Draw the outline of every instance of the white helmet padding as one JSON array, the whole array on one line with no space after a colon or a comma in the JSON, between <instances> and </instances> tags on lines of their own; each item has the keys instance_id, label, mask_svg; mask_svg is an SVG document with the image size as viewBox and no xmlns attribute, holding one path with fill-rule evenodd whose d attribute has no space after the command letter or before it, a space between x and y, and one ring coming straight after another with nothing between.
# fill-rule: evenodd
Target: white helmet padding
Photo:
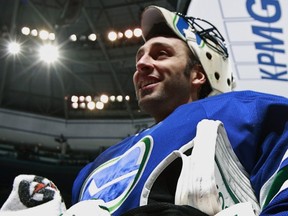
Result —
<instances>
[{"instance_id":1,"label":"white helmet padding","mask_svg":"<svg viewBox=\"0 0 288 216\"><path fill-rule=\"evenodd\" d=\"M161 35L161 29L152 26L162 23L165 23L178 37L187 43L189 48L200 61L212 88L210 95L213 95L232 91L233 87L233 83L232 72L230 67L227 49L224 44L224 40L221 35L215 27L207 21L201 19L197 19L209 24L209 29L205 29L199 25L193 26L191 21L188 19L196 19L191 17L187 18L179 13L171 12L167 9L156 6L148 6L142 14L141 25L143 37L145 41L150 39L151 31L157 31L158 35ZM213 35L211 31L217 31L223 41ZM201 32L195 28L200 27Z\"/></svg>"}]
</instances>

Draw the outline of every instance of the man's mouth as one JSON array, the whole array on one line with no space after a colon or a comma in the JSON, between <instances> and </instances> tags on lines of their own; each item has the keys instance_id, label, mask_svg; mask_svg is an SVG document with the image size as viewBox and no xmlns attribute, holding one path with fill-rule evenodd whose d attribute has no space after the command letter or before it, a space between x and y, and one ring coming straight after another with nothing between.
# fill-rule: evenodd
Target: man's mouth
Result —
<instances>
[{"instance_id":1,"label":"man's mouth","mask_svg":"<svg viewBox=\"0 0 288 216\"><path fill-rule=\"evenodd\" d=\"M159 80L155 78L150 78L148 79L142 80L139 85L139 89L145 90L146 89L159 82Z\"/></svg>"}]
</instances>

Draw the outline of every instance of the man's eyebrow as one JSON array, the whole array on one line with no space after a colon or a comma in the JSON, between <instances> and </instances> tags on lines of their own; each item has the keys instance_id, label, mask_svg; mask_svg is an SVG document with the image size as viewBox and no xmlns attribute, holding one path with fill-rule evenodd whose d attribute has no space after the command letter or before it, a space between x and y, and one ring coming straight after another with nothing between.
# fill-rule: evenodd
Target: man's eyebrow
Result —
<instances>
[{"instance_id":1,"label":"man's eyebrow","mask_svg":"<svg viewBox=\"0 0 288 216\"><path fill-rule=\"evenodd\" d=\"M164 42L155 42L151 44L151 47L155 47L153 48L160 47L165 47L171 49L171 47L172 49L171 44ZM144 46L145 45L141 46L138 50L136 54L136 61L139 57L139 56L143 55L144 50Z\"/></svg>"}]
</instances>

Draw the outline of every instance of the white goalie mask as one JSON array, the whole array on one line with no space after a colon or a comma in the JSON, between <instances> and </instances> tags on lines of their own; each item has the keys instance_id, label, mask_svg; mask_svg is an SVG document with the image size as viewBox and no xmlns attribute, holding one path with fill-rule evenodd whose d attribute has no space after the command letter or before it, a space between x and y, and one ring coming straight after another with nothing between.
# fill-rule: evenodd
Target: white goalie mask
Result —
<instances>
[{"instance_id":1,"label":"white goalie mask","mask_svg":"<svg viewBox=\"0 0 288 216\"><path fill-rule=\"evenodd\" d=\"M225 44L224 39L216 27L207 21L202 19L186 16L176 12L172 12L164 8L156 6L149 6L143 11L141 21L142 34L145 41L149 40L153 34L153 31L157 31L157 35L161 35L161 31L167 31L163 28L154 26L158 24L164 24L168 26L170 31L177 35L181 39L186 42L189 48L200 62L206 74L213 91L208 95L214 95L232 91L234 86L231 68L230 67L228 51Z\"/></svg>"}]
</instances>

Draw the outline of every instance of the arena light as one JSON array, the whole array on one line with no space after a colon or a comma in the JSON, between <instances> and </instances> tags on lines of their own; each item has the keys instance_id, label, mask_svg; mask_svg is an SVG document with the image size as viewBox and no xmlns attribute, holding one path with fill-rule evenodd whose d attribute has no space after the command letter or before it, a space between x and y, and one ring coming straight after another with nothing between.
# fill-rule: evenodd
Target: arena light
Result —
<instances>
[{"instance_id":1,"label":"arena light","mask_svg":"<svg viewBox=\"0 0 288 216\"><path fill-rule=\"evenodd\" d=\"M21 47L21 45L17 42L10 42L8 45L8 51L9 53L14 55L20 53Z\"/></svg>"},{"instance_id":2,"label":"arena light","mask_svg":"<svg viewBox=\"0 0 288 216\"><path fill-rule=\"evenodd\" d=\"M49 37L49 32L45 30L40 30L39 33L39 38L43 40L47 40Z\"/></svg>"},{"instance_id":3,"label":"arena light","mask_svg":"<svg viewBox=\"0 0 288 216\"><path fill-rule=\"evenodd\" d=\"M142 35L142 30L139 28L135 28L133 32L134 36L137 37L143 36Z\"/></svg>"},{"instance_id":4,"label":"arena light","mask_svg":"<svg viewBox=\"0 0 288 216\"><path fill-rule=\"evenodd\" d=\"M117 33L114 31L112 31L108 33L108 39L111 41L115 41L117 38Z\"/></svg>"},{"instance_id":5,"label":"arena light","mask_svg":"<svg viewBox=\"0 0 288 216\"><path fill-rule=\"evenodd\" d=\"M72 105L73 110L74 109L78 109L79 105L77 102L73 102Z\"/></svg>"},{"instance_id":6,"label":"arena light","mask_svg":"<svg viewBox=\"0 0 288 216\"><path fill-rule=\"evenodd\" d=\"M87 108L90 110L94 110L96 106L95 102L91 101L88 103L87 104Z\"/></svg>"},{"instance_id":7,"label":"arena light","mask_svg":"<svg viewBox=\"0 0 288 216\"><path fill-rule=\"evenodd\" d=\"M89 95L85 97L85 101L87 102L91 102L92 101L92 97Z\"/></svg>"},{"instance_id":8,"label":"arena light","mask_svg":"<svg viewBox=\"0 0 288 216\"><path fill-rule=\"evenodd\" d=\"M40 59L45 62L49 64L50 63L52 63L58 60L59 55L58 48L55 46L51 44L46 44L42 46L39 51Z\"/></svg>"},{"instance_id":9,"label":"arena light","mask_svg":"<svg viewBox=\"0 0 288 216\"><path fill-rule=\"evenodd\" d=\"M96 34L93 33L89 35L88 38L90 41L96 41L97 37Z\"/></svg>"},{"instance_id":10,"label":"arena light","mask_svg":"<svg viewBox=\"0 0 288 216\"><path fill-rule=\"evenodd\" d=\"M32 29L30 33L31 35L35 37L38 36L38 33L37 29Z\"/></svg>"},{"instance_id":11,"label":"arena light","mask_svg":"<svg viewBox=\"0 0 288 216\"><path fill-rule=\"evenodd\" d=\"M83 102L79 104L79 106L81 109L85 109L86 107L86 103Z\"/></svg>"},{"instance_id":12,"label":"arena light","mask_svg":"<svg viewBox=\"0 0 288 216\"><path fill-rule=\"evenodd\" d=\"M21 30L22 34L25 35L29 35L30 33L30 28L28 27L23 27Z\"/></svg>"},{"instance_id":13,"label":"arena light","mask_svg":"<svg viewBox=\"0 0 288 216\"><path fill-rule=\"evenodd\" d=\"M125 37L129 39L133 37L133 31L130 29L126 30L124 33Z\"/></svg>"},{"instance_id":14,"label":"arena light","mask_svg":"<svg viewBox=\"0 0 288 216\"><path fill-rule=\"evenodd\" d=\"M80 102L84 102L85 98L84 96L79 96L79 100Z\"/></svg>"},{"instance_id":15,"label":"arena light","mask_svg":"<svg viewBox=\"0 0 288 216\"><path fill-rule=\"evenodd\" d=\"M78 102L78 96L74 95L71 97L71 102L76 103Z\"/></svg>"},{"instance_id":16,"label":"arena light","mask_svg":"<svg viewBox=\"0 0 288 216\"><path fill-rule=\"evenodd\" d=\"M69 37L71 41L75 42L76 40L77 42L77 36L75 34L71 34L73 35L69 35L71 36Z\"/></svg>"},{"instance_id":17,"label":"arena light","mask_svg":"<svg viewBox=\"0 0 288 216\"><path fill-rule=\"evenodd\" d=\"M119 39L123 38L124 34L122 32L118 32L118 39Z\"/></svg>"},{"instance_id":18,"label":"arena light","mask_svg":"<svg viewBox=\"0 0 288 216\"><path fill-rule=\"evenodd\" d=\"M116 99L118 102L122 102L123 100L123 96L122 95L118 95L116 98Z\"/></svg>"},{"instance_id":19,"label":"arena light","mask_svg":"<svg viewBox=\"0 0 288 216\"><path fill-rule=\"evenodd\" d=\"M119 96L103 94L101 95L93 95L95 96L89 95L80 95L82 96L72 95L70 98L70 105L72 109L77 110L94 110L96 109L101 110L105 108L105 105L109 103L109 102L116 103L122 103L125 101L130 101L130 97L131 98L129 95L124 96L122 95L117 95Z\"/></svg>"},{"instance_id":20,"label":"arena light","mask_svg":"<svg viewBox=\"0 0 288 216\"><path fill-rule=\"evenodd\" d=\"M116 98L113 94L111 97L110 95L110 100L111 102L115 102Z\"/></svg>"},{"instance_id":21,"label":"arena light","mask_svg":"<svg viewBox=\"0 0 288 216\"><path fill-rule=\"evenodd\" d=\"M100 101L97 101L99 102L95 102L97 103L95 104L97 109L102 110L104 107L104 103Z\"/></svg>"},{"instance_id":22,"label":"arena light","mask_svg":"<svg viewBox=\"0 0 288 216\"><path fill-rule=\"evenodd\" d=\"M55 34L53 33L49 33L48 39L52 41L56 39Z\"/></svg>"},{"instance_id":23,"label":"arena light","mask_svg":"<svg viewBox=\"0 0 288 216\"><path fill-rule=\"evenodd\" d=\"M108 103L109 99L109 97L108 96L103 94L103 95L100 96L100 101L104 103Z\"/></svg>"}]
</instances>

